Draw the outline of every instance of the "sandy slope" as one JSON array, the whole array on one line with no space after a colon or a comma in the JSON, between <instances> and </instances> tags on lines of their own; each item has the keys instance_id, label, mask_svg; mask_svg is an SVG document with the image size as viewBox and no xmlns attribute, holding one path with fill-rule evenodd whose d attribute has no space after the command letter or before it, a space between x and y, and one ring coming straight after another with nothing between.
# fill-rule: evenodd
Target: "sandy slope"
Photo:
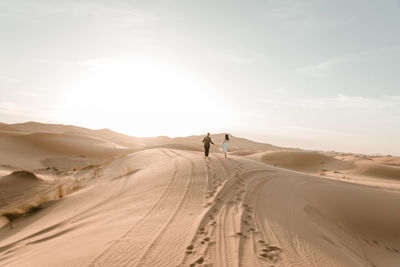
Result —
<instances>
[{"instance_id":1,"label":"sandy slope","mask_svg":"<svg viewBox=\"0 0 400 267\"><path fill-rule=\"evenodd\" d=\"M46 124L34 122L26 122L28 123L8 124L0 123L0 166L22 168L33 170L49 167L53 167L64 170L77 168L81 168L89 164L102 164L133 152L153 148L167 148L196 151L202 151L201 141L204 136L193 136L182 138L181 137L173 138L162 136L158 137L142 138L134 137L114 132L108 129L94 130L84 128L70 125L50 124ZM272 145L255 142L247 139L234 137L232 135L232 144L229 151L235 151L239 153L244 150L253 153L268 150L277 150L281 148ZM215 134L213 138L215 145L211 146L211 152L219 152L219 145L223 142L224 134Z\"/></svg>"},{"instance_id":2,"label":"sandy slope","mask_svg":"<svg viewBox=\"0 0 400 267\"><path fill-rule=\"evenodd\" d=\"M0 156L0 161L2 165L16 166L20 168L33 169L38 169L46 167L71 168L84 166L86 161L91 162L89 159L102 162L106 159L114 158L124 154L124 151L113 144L93 138L72 135L51 133L36 133L8 135L3 135L0 131L0 145L1 149ZM64 158L63 162L57 163L57 158Z\"/></svg>"},{"instance_id":3,"label":"sandy slope","mask_svg":"<svg viewBox=\"0 0 400 267\"><path fill-rule=\"evenodd\" d=\"M56 146L75 141L86 149L88 164L76 170L57 171L34 169L35 175L26 172L0 176L0 193L7 192L7 198L3 197L3 208L8 205L26 205L28 190L46 200L41 208L13 220L13 229L7 226L0 229L0 266L397 266L400 261L400 214L397 209L400 203L399 168L385 160L343 157L313 152L288 150L259 152L256 145L247 154L245 145L238 139L237 152L250 156L231 156L230 160L215 152L207 161L199 151L191 150L196 137L174 140L162 138L157 148L156 139L151 140L151 148L114 157L113 153L105 162L98 161L90 165L90 159L99 158L105 146L112 151L122 149L108 145L111 141L92 136L96 141L84 139L88 146L84 146L80 139L61 132L52 133L57 135L55 144L42 143L38 146L46 152L59 153L58 157L67 159ZM11 173L14 169L2 166L4 173ZM8 222L3 216L0 222ZM267 146L259 146L261 151ZM63 191L59 195L60 184Z\"/></svg>"},{"instance_id":4,"label":"sandy slope","mask_svg":"<svg viewBox=\"0 0 400 267\"><path fill-rule=\"evenodd\" d=\"M0 182L0 211L2 214L10 212L12 213L14 211L7 208L14 205L12 204L18 203L25 202L25 200L30 199L26 202L30 203L33 201L28 197L35 197L40 191L44 190L48 187L47 182L40 179L34 174L30 172L26 171L16 171L8 175L1 177Z\"/></svg>"},{"instance_id":5,"label":"sandy slope","mask_svg":"<svg viewBox=\"0 0 400 267\"><path fill-rule=\"evenodd\" d=\"M319 153L315 152L305 151L284 151L268 151L250 155L249 158L255 159L268 164L288 169L295 170L312 173L320 171L337 170L344 170L354 168L354 164L351 162L336 159L336 158Z\"/></svg>"}]
</instances>

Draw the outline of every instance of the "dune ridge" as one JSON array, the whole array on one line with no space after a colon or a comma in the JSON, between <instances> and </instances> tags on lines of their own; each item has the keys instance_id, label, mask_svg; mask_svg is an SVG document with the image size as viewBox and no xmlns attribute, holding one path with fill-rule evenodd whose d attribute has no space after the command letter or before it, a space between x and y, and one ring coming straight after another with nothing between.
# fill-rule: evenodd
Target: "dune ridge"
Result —
<instances>
[{"instance_id":1,"label":"dune ridge","mask_svg":"<svg viewBox=\"0 0 400 267\"><path fill-rule=\"evenodd\" d=\"M113 141L113 132L101 129L107 135L107 139L88 134L93 130L31 123L14 127L0 124L0 130L6 128L10 130L5 136L0 135L0 145L9 144L18 154L35 145L37 149L31 151L29 160L22 157L12 162L0 161L3 175L0 177L0 266L397 266L400 261L400 216L397 211L398 203L400 203L399 168L395 163L397 158L345 155L333 152L302 151L297 149L278 148L269 144L261 145L244 139L231 137L233 150L228 159L214 149L209 159L205 159L201 150L201 136L191 136L186 138L162 137L149 139L133 138L132 145L115 142L120 137L118 133ZM9 214L22 214L13 218L13 227L7 227ZM79 158L81 164L69 164L74 157ZM32 168L21 171L19 163ZM18 144L12 138L27 140ZM13 135L11 132L24 130L26 132ZM214 136L217 144L223 136ZM38 126L42 132L32 133ZM79 131L79 134L72 134L70 130ZM34 197L41 197L40 203Z\"/></svg>"}]
</instances>

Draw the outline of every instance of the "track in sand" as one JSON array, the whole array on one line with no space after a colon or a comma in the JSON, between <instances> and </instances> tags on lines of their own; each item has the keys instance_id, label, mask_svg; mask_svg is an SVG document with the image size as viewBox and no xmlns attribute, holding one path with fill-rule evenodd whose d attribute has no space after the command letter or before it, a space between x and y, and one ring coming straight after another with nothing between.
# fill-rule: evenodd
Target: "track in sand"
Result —
<instances>
[{"instance_id":1,"label":"track in sand","mask_svg":"<svg viewBox=\"0 0 400 267\"><path fill-rule=\"evenodd\" d=\"M400 262L400 240L385 234L384 227L394 227L400 224L400 216L394 215L394 207L385 212L379 210L379 205L370 205L370 212L381 218L380 220L359 211L363 203L369 205L368 194L382 195L382 205L400 201L399 192L352 184L275 167L244 157L236 156L226 159L220 154L214 154L207 160L198 152L162 148L137 152L114 161L99 170L88 187L54 203L36 214L16 220L17 230L0 229L0 266L24 266L27 261L33 266L106 266L303 266L396 266L394 262ZM363 216L365 229L358 228L347 214ZM57 255L57 259L46 256L47 253ZM352 201L352 196L357 196L359 201ZM341 200L337 201L336 195L341 195ZM382 222L391 220L385 226Z\"/></svg>"}]
</instances>

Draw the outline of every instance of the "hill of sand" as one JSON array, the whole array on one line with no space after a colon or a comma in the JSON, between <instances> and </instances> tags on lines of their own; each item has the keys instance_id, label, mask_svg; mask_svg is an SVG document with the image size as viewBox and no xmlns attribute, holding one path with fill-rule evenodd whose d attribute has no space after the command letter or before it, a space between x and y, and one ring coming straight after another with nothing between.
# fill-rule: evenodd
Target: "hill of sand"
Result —
<instances>
[{"instance_id":1,"label":"hill of sand","mask_svg":"<svg viewBox=\"0 0 400 267\"><path fill-rule=\"evenodd\" d=\"M390 157L372 157L286 149L235 137L231 138L232 153L227 160L218 150L223 134L212 136L216 144L210 158L204 159L201 144L202 136L179 138L160 137L154 138L133 138L106 130L97 131L71 126L29 123L14 125L0 124L0 152L0 227L0 266L397 266L400 261L400 214L397 209L400 203L399 168ZM80 164L71 164L71 160L77 160Z\"/></svg>"},{"instance_id":2,"label":"hill of sand","mask_svg":"<svg viewBox=\"0 0 400 267\"><path fill-rule=\"evenodd\" d=\"M306 172L313 172L333 170L341 170L350 169L354 167L353 163L346 161L339 160L333 157L322 154L317 152L307 151L267 151L248 156L250 158L255 159L270 165L277 166L288 169L301 171Z\"/></svg>"}]
</instances>

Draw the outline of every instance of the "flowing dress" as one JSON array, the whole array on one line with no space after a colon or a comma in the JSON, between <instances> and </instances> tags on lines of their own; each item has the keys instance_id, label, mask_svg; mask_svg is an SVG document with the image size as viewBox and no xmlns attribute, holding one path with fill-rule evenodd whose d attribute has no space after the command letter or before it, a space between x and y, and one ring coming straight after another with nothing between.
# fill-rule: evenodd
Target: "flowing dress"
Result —
<instances>
[{"instance_id":1,"label":"flowing dress","mask_svg":"<svg viewBox=\"0 0 400 267\"><path fill-rule=\"evenodd\" d=\"M224 153L227 153L229 145L229 141L225 140L221 145L221 149L222 148Z\"/></svg>"}]
</instances>

